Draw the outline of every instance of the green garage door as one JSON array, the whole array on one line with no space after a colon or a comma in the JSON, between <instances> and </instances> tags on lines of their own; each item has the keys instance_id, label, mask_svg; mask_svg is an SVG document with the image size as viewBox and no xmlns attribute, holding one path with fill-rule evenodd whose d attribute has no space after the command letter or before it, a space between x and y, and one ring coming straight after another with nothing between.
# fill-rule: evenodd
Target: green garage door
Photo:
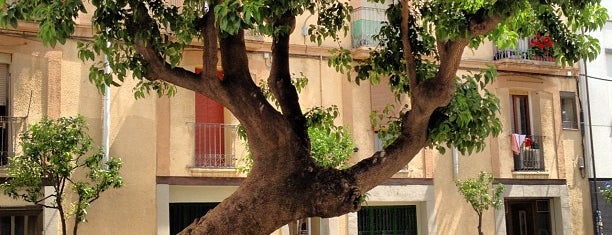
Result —
<instances>
[{"instance_id":1,"label":"green garage door","mask_svg":"<svg viewBox=\"0 0 612 235\"><path fill-rule=\"evenodd\" d=\"M414 235L418 234L417 225L416 206L412 205L405 206L367 206L358 211L358 230L360 235Z\"/></svg>"}]
</instances>

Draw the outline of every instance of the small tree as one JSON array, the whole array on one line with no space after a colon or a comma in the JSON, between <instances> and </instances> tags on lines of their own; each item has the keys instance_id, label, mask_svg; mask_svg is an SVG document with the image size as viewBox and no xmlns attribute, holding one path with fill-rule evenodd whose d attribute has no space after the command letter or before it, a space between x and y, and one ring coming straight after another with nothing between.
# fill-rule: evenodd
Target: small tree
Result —
<instances>
[{"instance_id":1,"label":"small tree","mask_svg":"<svg viewBox=\"0 0 612 235\"><path fill-rule=\"evenodd\" d=\"M491 174L481 171L478 178L473 178L462 181L456 181L456 186L458 187L459 191L470 204L478 216L478 234L483 235L482 228L482 215L484 211L488 210L491 206L498 209L502 206L503 193L505 188L503 184L499 184L495 189L489 189L489 185L491 185L493 181L493 177Z\"/></svg>"},{"instance_id":2,"label":"small tree","mask_svg":"<svg viewBox=\"0 0 612 235\"><path fill-rule=\"evenodd\" d=\"M608 183L606 183L604 187L599 187L599 189L600 193L605 200L609 203L612 203L612 185Z\"/></svg>"},{"instance_id":3,"label":"small tree","mask_svg":"<svg viewBox=\"0 0 612 235\"><path fill-rule=\"evenodd\" d=\"M68 215L74 216L74 223L73 234L77 234L78 224L86 221L86 211L92 202L98 199L101 193L112 187L117 188L122 186L123 182L119 172L121 165L120 159L112 158L106 162L102 162L104 152L99 148L95 147L90 136L86 132L87 128L83 116L54 120L44 119L40 122L32 125L20 135L22 153L10 159L8 170L9 180L3 183L0 187L6 195L16 199L21 199L48 208L58 209L61 222L62 234L66 235L66 220ZM71 203L71 209L66 211L66 188L68 184L77 197ZM46 185L53 187L53 193L45 195L43 188ZM50 203L46 202L50 198Z\"/></svg>"}]
</instances>

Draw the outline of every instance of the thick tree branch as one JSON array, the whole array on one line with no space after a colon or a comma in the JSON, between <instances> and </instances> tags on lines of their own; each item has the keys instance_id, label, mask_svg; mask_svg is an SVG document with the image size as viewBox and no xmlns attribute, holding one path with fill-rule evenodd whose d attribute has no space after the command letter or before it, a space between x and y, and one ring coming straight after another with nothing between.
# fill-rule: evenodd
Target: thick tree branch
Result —
<instances>
[{"instance_id":1,"label":"thick tree branch","mask_svg":"<svg viewBox=\"0 0 612 235\"><path fill-rule=\"evenodd\" d=\"M390 177L411 161L417 153L427 145L428 124L432 113L438 108L447 105L451 100L455 91L455 84L454 79L459 66L463 51L469 42L469 38L459 38L461 39L444 41L438 40L437 44L440 57L440 63L439 70L435 78L426 81L417 85L413 85L411 76L412 109L402 117L402 129L399 138L383 151L361 161L349 169L356 179L358 188L363 192L371 189ZM486 34L496 27L501 20L500 14L489 15L483 11L479 11L481 15L471 19L469 29L470 36L474 37ZM404 45L404 53L407 64L408 73L410 73L411 48L407 40L409 17L403 17L402 22L402 41ZM402 15L407 16L411 9L402 8ZM403 6L410 6L410 0L403 0Z\"/></svg>"},{"instance_id":2,"label":"thick tree branch","mask_svg":"<svg viewBox=\"0 0 612 235\"><path fill-rule=\"evenodd\" d=\"M416 77L416 65L415 58L413 54L413 50L410 41L411 30L409 25L411 20L414 20L413 3L411 0L402 0L402 18L400 30L401 30L401 38L403 46L404 59L406 62L406 66L410 89L416 87L418 83L418 79Z\"/></svg>"},{"instance_id":3,"label":"thick tree branch","mask_svg":"<svg viewBox=\"0 0 612 235\"><path fill-rule=\"evenodd\" d=\"M215 79L217 75L218 55L218 29L216 25L214 12L210 11L204 15L203 20L203 25L199 32L203 35L203 43L204 49L202 58L204 65L203 63L202 79L210 78ZM215 5L211 0L210 4L209 9L214 9ZM204 9L202 6L202 12Z\"/></svg>"},{"instance_id":4,"label":"thick tree branch","mask_svg":"<svg viewBox=\"0 0 612 235\"><path fill-rule=\"evenodd\" d=\"M198 90L211 98L218 101L218 98L213 97L211 93L212 88L207 90L202 88L213 85L212 82L206 82L210 84L203 84L195 73L178 67L173 68L170 64L166 62L159 52L153 47L154 43L148 39L142 38L136 38L135 48L140 55L147 61L148 65L145 77L150 80L158 80L165 81L190 90ZM134 23L139 25L142 27L157 27L154 23L153 19L149 16L148 11L144 3L140 3L134 6ZM203 81L217 81L216 77L216 73L213 74L210 79L203 79Z\"/></svg>"},{"instance_id":5,"label":"thick tree branch","mask_svg":"<svg viewBox=\"0 0 612 235\"><path fill-rule=\"evenodd\" d=\"M303 139L307 139L305 118L302 112L297 91L291 81L291 77L289 65L289 46L290 34L295 27L295 16L286 13L286 14L275 22L276 27L290 27L291 31L274 36L272 47L272 62L270 74L268 81L269 87L279 104L283 114L291 123L295 132Z\"/></svg>"},{"instance_id":6,"label":"thick tree branch","mask_svg":"<svg viewBox=\"0 0 612 235\"><path fill-rule=\"evenodd\" d=\"M144 38L136 38L136 49L148 63L146 78L153 80L162 80L200 93L218 102L231 111L245 128L250 144L264 147L253 150L254 169L266 160L266 154L275 150L278 146L290 141L286 138L281 138L282 134L291 131L290 125L268 102L259 88L253 81L250 74L243 30L239 30L236 35L224 35L219 38L218 27L214 21L215 17L213 11L209 11L204 18L204 39L205 51L202 58L204 69L203 73L199 75L181 68L173 68L164 59L159 51L154 47L154 42ZM141 27L156 27L148 13L146 6L141 2L134 6L134 21ZM220 52L224 78L221 80L217 78L217 52ZM283 159L277 159L279 163L284 163Z\"/></svg>"},{"instance_id":7,"label":"thick tree branch","mask_svg":"<svg viewBox=\"0 0 612 235\"><path fill-rule=\"evenodd\" d=\"M279 113L267 100L259 88L251 78L244 39L244 31L240 29L236 35L227 35L220 38L221 59L224 75L221 88L218 92L228 100L227 107L246 129L249 145L260 146L256 148L251 148L254 164L250 174L253 175L257 172L264 172L281 171L285 168L292 166L296 166L295 161L296 152L305 151L303 146L292 146L296 141L296 134L290 122ZM278 152L282 148L289 152L271 159L271 152Z\"/></svg>"},{"instance_id":8,"label":"thick tree branch","mask_svg":"<svg viewBox=\"0 0 612 235\"><path fill-rule=\"evenodd\" d=\"M218 100L211 96L210 91L206 92L203 88L211 84L202 84L202 83L197 74L179 67L172 68L170 64L167 63L157 51L149 46L152 45L145 42L137 42L135 47L138 52L148 63L146 77L150 80L160 80L191 90L195 90L199 91L213 99ZM213 79L206 79L214 81ZM216 80L216 75L214 77Z\"/></svg>"}]
</instances>

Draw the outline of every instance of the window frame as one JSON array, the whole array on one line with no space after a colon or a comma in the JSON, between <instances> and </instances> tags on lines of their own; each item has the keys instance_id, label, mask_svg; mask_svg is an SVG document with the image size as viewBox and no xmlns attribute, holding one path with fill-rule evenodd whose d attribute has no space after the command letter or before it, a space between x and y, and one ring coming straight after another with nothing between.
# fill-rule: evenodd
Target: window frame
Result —
<instances>
[{"instance_id":1,"label":"window frame","mask_svg":"<svg viewBox=\"0 0 612 235\"><path fill-rule=\"evenodd\" d=\"M561 125L562 129L569 130L579 130L578 119L578 114L577 116L578 111L576 103L576 96L574 92L562 91L560 93L560 99L561 121ZM563 113L567 111L564 103L571 107L567 107L573 110L567 116ZM568 119L566 122L566 117ZM565 124L568 123L568 125Z\"/></svg>"},{"instance_id":2,"label":"window frame","mask_svg":"<svg viewBox=\"0 0 612 235\"><path fill-rule=\"evenodd\" d=\"M17 224L18 217L23 217L20 221L22 229L23 234L34 235L39 235L43 234L43 210L42 206L25 206L21 207L0 207L0 233L4 227L3 228L1 221L8 218L10 224L8 228L8 234L15 234L18 230L16 226Z\"/></svg>"},{"instance_id":3,"label":"window frame","mask_svg":"<svg viewBox=\"0 0 612 235\"><path fill-rule=\"evenodd\" d=\"M530 135L532 134L530 106L530 99L528 94L511 94L511 104L512 108L511 112L512 122L512 129L513 133L520 134ZM525 130L521 129L525 128Z\"/></svg>"}]
</instances>

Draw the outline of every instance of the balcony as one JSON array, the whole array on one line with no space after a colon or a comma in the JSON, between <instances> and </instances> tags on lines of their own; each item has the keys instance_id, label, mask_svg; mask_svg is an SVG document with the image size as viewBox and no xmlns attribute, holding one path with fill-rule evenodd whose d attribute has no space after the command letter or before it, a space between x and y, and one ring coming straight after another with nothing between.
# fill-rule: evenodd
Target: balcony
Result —
<instances>
[{"instance_id":1,"label":"balcony","mask_svg":"<svg viewBox=\"0 0 612 235\"><path fill-rule=\"evenodd\" d=\"M9 163L10 157L15 156L15 151L17 147L17 142L18 136L25 126L25 117L14 117L0 116L0 167L4 166Z\"/></svg>"},{"instance_id":2,"label":"balcony","mask_svg":"<svg viewBox=\"0 0 612 235\"><path fill-rule=\"evenodd\" d=\"M514 163L514 171L544 171L545 167L543 143L543 136L526 135L512 134L511 138L512 140L512 147Z\"/></svg>"},{"instance_id":3,"label":"balcony","mask_svg":"<svg viewBox=\"0 0 612 235\"><path fill-rule=\"evenodd\" d=\"M196 168L235 168L236 164L236 144L239 143L238 140L236 125L219 123L194 123L195 137L194 166Z\"/></svg>"},{"instance_id":4,"label":"balcony","mask_svg":"<svg viewBox=\"0 0 612 235\"><path fill-rule=\"evenodd\" d=\"M547 46L542 48L538 48L539 42L541 42L540 38L546 38L544 37L538 37L534 39L528 38L519 39L515 47L515 48L504 49L504 50L494 47L494 55L493 60L507 60L530 61L554 62L556 60L552 55L551 47ZM552 41L551 43L549 37L546 42L549 42L552 46ZM535 45L534 42L538 42Z\"/></svg>"},{"instance_id":5,"label":"balcony","mask_svg":"<svg viewBox=\"0 0 612 235\"><path fill-rule=\"evenodd\" d=\"M355 8L351 13L352 25L352 48L367 47L373 47L377 46L377 43L372 37L377 34L380 30L383 21L386 21L385 14L385 10L382 6L380 7L365 7L364 6Z\"/></svg>"}]
</instances>

